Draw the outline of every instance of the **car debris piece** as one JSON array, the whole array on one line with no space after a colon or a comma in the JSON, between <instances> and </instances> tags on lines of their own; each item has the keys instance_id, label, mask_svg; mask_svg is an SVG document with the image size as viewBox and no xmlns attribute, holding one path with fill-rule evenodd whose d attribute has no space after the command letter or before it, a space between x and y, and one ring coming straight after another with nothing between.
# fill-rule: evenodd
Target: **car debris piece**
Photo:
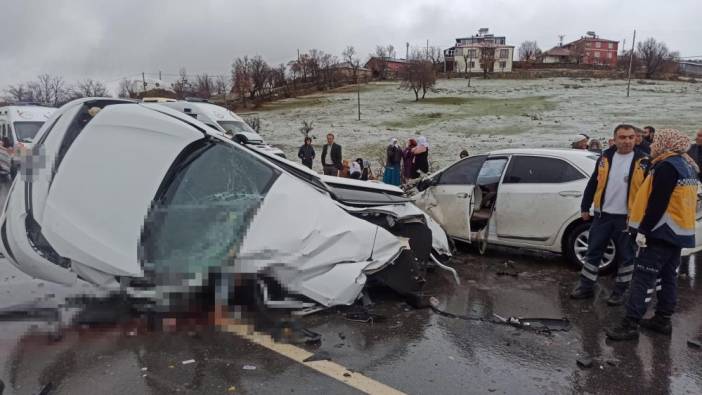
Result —
<instances>
[{"instance_id":1,"label":"car debris piece","mask_svg":"<svg viewBox=\"0 0 702 395\"><path fill-rule=\"evenodd\" d=\"M185 360L181 362L183 364L181 365L186 365L191 364L197 362L193 359L188 359L190 360Z\"/></svg>"},{"instance_id":2,"label":"car debris piece","mask_svg":"<svg viewBox=\"0 0 702 395\"><path fill-rule=\"evenodd\" d=\"M689 347L698 349L702 348L702 342L698 341L700 340L696 340L690 339L692 340L688 340L687 343Z\"/></svg>"},{"instance_id":3,"label":"car debris piece","mask_svg":"<svg viewBox=\"0 0 702 395\"><path fill-rule=\"evenodd\" d=\"M257 367L253 365L245 365L241 368L244 370L247 370L252 371L257 369Z\"/></svg>"},{"instance_id":4,"label":"car debris piece","mask_svg":"<svg viewBox=\"0 0 702 395\"><path fill-rule=\"evenodd\" d=\"M577 359L576 362L579 367L587 369L587 368L591 368L593 366L593 362L592 358L586 355Z\"/></svg>"},{"instance_id":5,"label":"car debris piece","mask_svg":"<svg viewBox=\"0 0 702 395\"><path fill-rule=\"evenodd\" d=\"M318 351L309 357L303 360L304 363L309 362L320 361L324 360L331 361L331 357L329 353L326 351Z\"/></svg>"},{"instance_id":6,"label":"car debris piece","mask_svg":"<svg viewBox=\"0 0 702 395\"><path fill-rule=\"evenodd\" d=\"M38 394L39 395L48 395L52 392L53 388L53 384L50 382L45 385L42 388Z\"/></svg>"}]
</instances>

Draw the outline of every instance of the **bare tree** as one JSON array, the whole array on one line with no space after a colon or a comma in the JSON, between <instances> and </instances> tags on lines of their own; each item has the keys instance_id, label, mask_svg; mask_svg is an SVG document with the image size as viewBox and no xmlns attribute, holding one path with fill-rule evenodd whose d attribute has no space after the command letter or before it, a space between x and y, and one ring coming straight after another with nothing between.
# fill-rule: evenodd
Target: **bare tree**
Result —
<instances>
[{"instance_id":1,"label":"bare tree","mask_svg":"<svg viewBox=\"0 0 702 395\"><path fill-rule=\"evenodd\" d=\"M106 87L102 82L98 81L89 78L78 82L73 88L71 94L72 98L87 97L105 97L110 95Z\"/></svg>"},{"instance_id":2,"label":"bare tree","mask_svg":"<svg viewBox=\"0 0 702 395\"><path fill-rule=\"evenodd\" d=\"M33 100L41 103L53 106L57 106L70 99L68 90L62 77L48 74L42 74L38 76L36 81L30 82L27 84L27 88L31 93Z\"/></svg>"},{"instance_id":3,"label":"bare tree","mask_svg":"<svg viewBox=\"0 0 702 395\"><path fill-rule=\"evenodd\" d=\"M172 83L172 88L175 93L177 98L181 100L193 94L193 89L192 84L189 79L187 72L185 68L181 68L179 72L179 78L176 82Z\"/></svg>"},{"instance_id":4,"label":"bare tree","mask_svg":"<svg viewBox=\"0 0 702 395\"><path fill-rule=\"evenodd\" d=\"M480 64L483 71L483 77L487 80L489 73L494 72L494 66L496 55L496 47L491 44L485 44L480 46Z\"/></svg>"},{"instance_id":5,"label":"bare tree","mask_svg":"<svg viewBox=\"0 0 702 395\"><path fill-rule=\"evenodd\" d=\"M657 74L662 68L666 59L669 55L669 51L664 42L658 42L653 38L649 38L646 40L637 44L637 54L640 60L646 69L646 78L651 78Z\"/></svg>"},{"instance_id":6,"label":"bare tree","mask_svg":"<svg viewBox=\"0 0 702 395\"><path fill-rule=\"evenodd\" d=\"M232 65L232 72L233 90L242 101L245 108L246 104L246 97L252 86L251 77L251 69L250 62L247 56L242 57L244 58L237 58Z\"/></svg>"},{"instance_id":7,"label":"bare tree","mask_svg":"<svg viewBox=\"0 0 702 395\"><path fill-rule=\"evenodd\" d=\"M335 84L336 76L336 66L338 63L338 58L333 55L325 53L320 59L320 68L322 73L324 85L330 89L334 88Z\"/></svg>"},{"instance_id":8,"label":"bare tree","mask_svg":"<svg viewBox=\"0 0 702 395\"><path fill-rule=\"evenodd\" d=\"M131 80L125 78L120 81L118 89L118 98L135 98L137 95L137 81Z\"/></svg>"},{"instance_id":9,"label":"bare tree","mask_svg":"<svg viewBox=\"0 0 702 395\"><path fill-rule=\"evenodd\" d=\"M29 88L26 83L20 83L15 85L10 85L6 90L6 94L9 99L15 101L25 102L29 102L34 101L33 97L32 92Z\"/></svg>"},{"instance_id":10,"label":"bare tree","mask_svg":"<svg viewBox=\"0 0 702 395\"><path fill-rule=\"evenodd\" d=\"M472 69L474 65L474 59L476 59L476 48L464 48L464 49L461 55L464 61L464 68L465 78L469 80L468 84L470 87L470 76Z\"/></svg>"},{"instance_id":11,"label":"bare tree","mask_svg":"<svg viewBox=\"0 0 702 395\"><path fill-rule=\"evenodd\" d=\"M358 84L358 70L360 67L360 59L357 58L355 48L352 46L347 46L342 54L344 61L348 63L352 69L353 83Z\"/></svg>"},{"instance_id":12,"label":"bare tree","mask_svg":"<svg viewBox=\"0 0 702 395\"><path fill-rule=\"evenodd\" d=\"M214 82L213 78L206 73L196 75L194 90L195 94L200 98L209 99L214 91Z\"/></svg>"},{"instance_id":13,"label":"bare tree","mask_svg":"<svg viewBox=\"0 0 702 395\"><path fill-rule=\"evenodd\" d=\"M435 66L443 63L443 50L437 46L429 46L426 52L426 55L427 59L431 61Z\"/></svg>"},{"instance_id":14,"label":"bare tree","mask_svg":"<svg viewBox=\"0 0 702 395\"><path fill-rule=\"evenodd\" d=\"M520 44L519 51L519 59L526 62L535 61L536 59L542 52L538 45L537 41L525 41Z\"/></svg>"},{"instance_id":15,"label":"bare tree","mask_svg":"<svg viewBox=\"0 0 702 395\"><path fill-rule=\"evenodd\" d=\"M224 96L230 89L230 79L228 78L224 75L217 75L214 81L214 92L219 96Z\"/></svg>"},{"instance_id":16,"label":"bare tree","mask_svg":"<svg viewBox=\"0 0 702 395\"><path fill-rule=\"evenodd\" d=\"M436 74L433 63L418 52L414 51L406 67L401 70L400 76L402 81L401 84L401 88L412 91L414 92L416 101L420 100L419 93L421 90L422 94L421 99L424 99L427 91L433 87L436 81Z\"/></svg>"},{"instance_id":17,"label":"bare tree","mask_svg":"<svg viewBox=\"0 0 702 395\"><path fill-rule=\"evenodd\" d=\"M370 56L373 60L371 66L373 74L378 78L382 80L387 79L388 69L388 64L387 60L390 56L388 54L388 48L384 46L377 45L374 53Z\"/></svg>"},{"instance_id":18,"label":"bare tree","mask_svg":"<svg viewBox=\"0 0 702 395\"><path fill-rule=\"evenodd\" d=\"M249 87L249 99L253 100L257 95L260 96L263 94L265 86L267 82L270 69L267 63L263 60L261 56L256 56L250 60L250 71L251 83Z\"/></svg>"}]
</instances>

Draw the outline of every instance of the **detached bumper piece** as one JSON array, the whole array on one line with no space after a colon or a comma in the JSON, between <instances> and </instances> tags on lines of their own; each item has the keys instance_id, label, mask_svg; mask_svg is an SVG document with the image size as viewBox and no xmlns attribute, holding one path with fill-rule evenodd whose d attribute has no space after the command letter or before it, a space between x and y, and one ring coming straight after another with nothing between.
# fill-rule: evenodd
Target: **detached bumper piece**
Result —
<instances>
[{"instance_id":1,"label":"detached bumper piece","mask_svg":"<svg viewBox=\"0 0 702 395\"><path fill-rule=\"evenodd\" d=\"M424 285L426 281L424 276L425 270L424 266L420 260L416 257L412 251L404 250L393 264L388 266L379 272L372 275L370 278L388 287L407 299L408 304L416 308L426 307L426 299L422 292Z\"/></svg>"}]
</instances>

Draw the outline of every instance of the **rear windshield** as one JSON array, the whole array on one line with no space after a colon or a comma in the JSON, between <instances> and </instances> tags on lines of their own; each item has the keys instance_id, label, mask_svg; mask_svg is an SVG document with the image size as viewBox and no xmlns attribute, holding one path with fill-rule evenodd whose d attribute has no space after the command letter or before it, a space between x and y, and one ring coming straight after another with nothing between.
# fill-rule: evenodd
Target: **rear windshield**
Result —
<instances>
[{"instance_id":1,"label":"rear windshield","mask_svg":"<svg viewBox=\"0 0 702 395\"><path fill-rule=\"evenodd\" d=\"M16 136L18 141L27 142L31 142L36 135L39 130L44 123L40 121L19 121L13 123L14 128Z\"/></svg>"}]
</instances>

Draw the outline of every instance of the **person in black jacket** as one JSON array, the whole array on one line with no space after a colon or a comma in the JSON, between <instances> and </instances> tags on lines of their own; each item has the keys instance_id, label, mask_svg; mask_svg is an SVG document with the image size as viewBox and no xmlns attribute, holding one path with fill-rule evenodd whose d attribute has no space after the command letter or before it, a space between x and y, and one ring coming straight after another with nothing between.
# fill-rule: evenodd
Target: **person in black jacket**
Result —
<instances>
[{"instance_id":1,"label":"person in black jacket","mask_svg":"<svg viewBox=\"0 0 702 395\"><path fill-rule=\"evenodd\" d=\"M702 129L699 129L696 134L695 143L691 145L687 153L694 161L697 164L698 168L702 168ZM698 178L702 179L702 171L698 174Z\"/></svg>"},{"instance_id":2,"label":"person in black jacket","mask_svg":"<svg viewBox=\"0 0 702 395\"><path fill-rule=\"evenodd\" d=\"M334 142L335 136L331 133L326 135L327 143L323 148L321 158L324 174L327 175L337 176L339 172L343 167L342 162L342 147Z\"/></svg>"},{"instance_id":3,"label":"person in black jacket","mask_svg":"<svg viewBox=\"0 0 702 395\"><path fill-rule=\"evenodd\" d=\"M315 153L314 149L312 145L312 139L309 137L305 137L304 144L300 147L298 152L298 156L301 160L302 164L310 168L312 168L313 161L315 157Z\"/></svg>"},{"instance_id":4,"label":"person in black jacket","mask_svg":"<svg viewBox=\"0 0 702 395\"><path fill-rule=\"evenodd\" d=\"M650 156L651 149L650 148L650 144L646 138L647 132L640 128L636 128L636 144L635 148L640 151Z\"/></svg>"}]
</instances>

